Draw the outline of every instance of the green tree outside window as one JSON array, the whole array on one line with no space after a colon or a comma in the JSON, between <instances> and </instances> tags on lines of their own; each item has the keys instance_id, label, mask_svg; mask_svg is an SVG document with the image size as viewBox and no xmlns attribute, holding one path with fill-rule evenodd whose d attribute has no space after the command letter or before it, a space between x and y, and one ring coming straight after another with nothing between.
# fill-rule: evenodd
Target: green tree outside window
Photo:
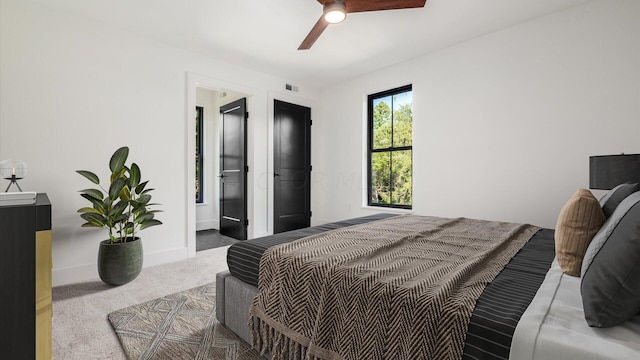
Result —
<instances>
[{"instance_id":1,"label":"green tree outside window","mask_svg":"<svg viewBox=\"0 0 640 360\"><path fill-rule=\"evenodd\" d=\"M369 120L369 174L368 205L407 208L411 208L412 204L412 92L411 85L375 94L368 96Z\"/></svg>"}]
</instances>

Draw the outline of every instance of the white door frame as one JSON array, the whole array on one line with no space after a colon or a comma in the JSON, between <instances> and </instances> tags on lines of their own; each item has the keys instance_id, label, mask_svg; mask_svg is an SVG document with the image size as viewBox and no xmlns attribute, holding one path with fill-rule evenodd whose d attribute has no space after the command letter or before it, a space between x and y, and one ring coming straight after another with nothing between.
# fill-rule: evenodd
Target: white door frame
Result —
<instances>
[{"instance_id":1,"label":"white door frame","mask_svg":"<svg viewBox=\"0 0 640 360\"><path fill-rule=\"evenodd\" d=\"M187 256L190 258L196 256L196 216L195 185L195 127L193 122L196 115L196 88L198 87L221 92L230 91L245 94L247 99L247 111L251 112L252 106L251 97L258 92L254 89L204 75L191 72L186 72L186 89L185 132L187 137L185 153L185 177L186 179L184 193L186 213L185 215L186 231L185 235L187 251ZM250 124L248 124L247 132L248 132L247 163L251 168L253 164L253 146L251 140L253 131ZM251 186L248 186L247 201L247 211L250 218L253 213L253 192ZM248 173L247 183L252 185L252 174ZM253 234L251 221L247 230L249 234ZM214 201L219 201L219 194L217 193Z\"/></svg>"}]
</instances>

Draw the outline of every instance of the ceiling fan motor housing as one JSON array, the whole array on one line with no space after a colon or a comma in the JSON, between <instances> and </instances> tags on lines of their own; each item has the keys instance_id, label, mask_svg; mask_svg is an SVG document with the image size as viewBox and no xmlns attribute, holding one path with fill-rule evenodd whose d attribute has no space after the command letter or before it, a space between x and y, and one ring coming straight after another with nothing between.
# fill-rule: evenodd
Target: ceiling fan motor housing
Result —
<instances>
[{"instance_id":1,"label":"ceiling fan motor housing","mask_svg":"<svg viewBox=\"0 0 640 360\"><path fill-rule=\"evenodd\" d=\"M326 3L323 8L323 15L326 22L334 24L342 22L346 17L346 7L343 0L337 0L332 3Z\"/></svg>"}]
</instances>

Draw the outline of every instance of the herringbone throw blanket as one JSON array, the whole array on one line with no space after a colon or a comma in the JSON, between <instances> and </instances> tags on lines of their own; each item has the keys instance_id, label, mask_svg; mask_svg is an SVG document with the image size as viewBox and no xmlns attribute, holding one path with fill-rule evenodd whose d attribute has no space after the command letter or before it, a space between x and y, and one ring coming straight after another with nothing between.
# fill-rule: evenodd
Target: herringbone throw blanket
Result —
<instances>
[{"instance_id":1,"label":"herringbone throw blanket","mask_svg":"<svg viewBox=\"0 0 640 360\"><path fill-rule=\"evenodd\" d=\"M271 352L273 359L457 359L462 357L465 336L471 314L477 299L485 287L539 228L526 225L466 219L449 219L406 215L332 231L271 248L263 256L260 263L259 292L252 304L250 318L254 347L262 352Z\"/></svg>"}]
</instances>

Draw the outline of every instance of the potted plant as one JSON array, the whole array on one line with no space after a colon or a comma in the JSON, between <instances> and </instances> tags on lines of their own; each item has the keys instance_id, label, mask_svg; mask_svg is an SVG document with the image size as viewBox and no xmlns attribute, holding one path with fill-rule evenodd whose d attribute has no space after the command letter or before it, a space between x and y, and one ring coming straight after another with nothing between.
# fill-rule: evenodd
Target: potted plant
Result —
<instances>
[{"instance_id":1,"label":"potted plant","mask_svg":"<svg viewBox=\"0 0 640 360\"><path fill-rule=\"evenodd\" d=\"M102 228L108 231L109 239L100 242L98 257L98 270L101 280L110 285L121 285L129 282L136 278L142 269L143 257L142 244L140 239L137 235L139 231L149 227L163 224L153 216L161 210L149 210L149 206L158 205L151 203L150 192L154 189L146 188L148 181L141 181L141 174L139 166L133 162L130 166L125 165L129 152L129 147L121 147L115 151L110 160L109 165L111 173L109 186L107 190L101 186L99 177L91 171L81 170L75 171L100 187L100 189L91 188L80 191L82 197L91 203L92 207L84 207L78 210L82 219L86 221L81 227L91 227Z\"/></svg>"}]
</instances>

